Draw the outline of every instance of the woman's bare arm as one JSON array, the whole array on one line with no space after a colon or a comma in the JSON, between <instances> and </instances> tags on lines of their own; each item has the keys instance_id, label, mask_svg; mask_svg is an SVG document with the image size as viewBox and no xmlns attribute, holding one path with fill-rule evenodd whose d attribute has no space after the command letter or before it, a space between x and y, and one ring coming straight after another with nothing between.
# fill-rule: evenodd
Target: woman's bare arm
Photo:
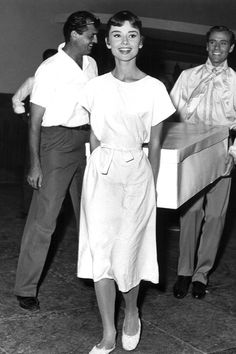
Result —
<instances>
[{"instance_id":1,"label":"woman's bare arm","mask_svg":"<svg viewBox=\"0 0 236 354\"><path fill-rule=\"evenodd\" d=\"M156 186L156 184L159 170L160 160L161 143L162 123L159 123L151 128L151 133L150 137L149 146L148 156L152 169L154 178L154 182Z\"/></svg>"}]
</instances>

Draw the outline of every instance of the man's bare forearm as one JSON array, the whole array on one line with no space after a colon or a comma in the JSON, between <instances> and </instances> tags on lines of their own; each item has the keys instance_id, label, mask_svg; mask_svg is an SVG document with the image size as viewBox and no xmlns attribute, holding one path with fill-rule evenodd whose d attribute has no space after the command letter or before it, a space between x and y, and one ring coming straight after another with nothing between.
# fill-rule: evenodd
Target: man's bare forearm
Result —
<instances>
[{"instance_id":1,"label":"man's bare forearm","mask_svg":"<svg viewBox=\"0 0 236 354\"><path fill-rule=\"evenodd\" d=\"M32 187L36 189L41 187L42 183L42 177L43 179L40 160L40 151L41 131L41 127L43 115L45 111L43 107L33 104L31 106L31 115L29 123L29 141L30 163L30 167L27 180Z\"/></svg>"},{"instance_id":2,"label":"man's bare forearm","mask_svg":"<svg viewBox=\"0 0 236 354\"><path fill-rule=\"evenodd\" d=\"M30 163L31 167L36 166L40 167L40 159L39 154L40 148L41 130L41 126L36 125L35 127L32 123L33 122L30 122L29 127L29 143L30 159Z\"/></svg>"},{"instance_id":3,"label":"man's bare forearm","mask_svg":"<svg viewBox=\"0 0 236 354\"><path fill-rule=\"evenodd\" d=\"M29 122L29 141L30 161L31 167L36 166L34 167L39 167L40 165L40 156L39 158L40 152L41 128L43 114L44 112L44 108L43 110L41 106L31 105L31 116Z\"/></svg>"}]
</instances>

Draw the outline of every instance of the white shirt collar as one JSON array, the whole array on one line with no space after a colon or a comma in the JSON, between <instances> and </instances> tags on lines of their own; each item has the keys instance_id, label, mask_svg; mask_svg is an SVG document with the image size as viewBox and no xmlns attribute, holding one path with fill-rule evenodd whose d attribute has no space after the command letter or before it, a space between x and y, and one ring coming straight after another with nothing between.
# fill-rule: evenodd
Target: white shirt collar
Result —
<instances>
[{"instance_id":1,"label":"white shirt collar","mask_svg":"<svg viewBox=\"0 0 236 354\"><path fill-rule=\"evenodd\" d=\"M74 61L63 49L66 43L64 42L62 43L58 46L58 52L61 53L65 54L66 55ZM83 66L82 70L85 70L89 64L88 56L87 55L83 55Z\"/></svg>"}]
</instances>

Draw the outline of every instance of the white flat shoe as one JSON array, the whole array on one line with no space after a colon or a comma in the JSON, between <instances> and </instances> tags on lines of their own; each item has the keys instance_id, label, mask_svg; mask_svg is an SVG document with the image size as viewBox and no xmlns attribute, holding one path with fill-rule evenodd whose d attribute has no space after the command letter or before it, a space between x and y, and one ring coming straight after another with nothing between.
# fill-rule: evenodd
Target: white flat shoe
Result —
<instances>
[{"instance_id":1,"label":"white flat shoe","mask_svg":"<svg viewBox=\"0 0 236 354\"><path fill-rule=\"evenodd\" d=\"M106 347L100 348L99 348L95 345L89 353L90 354L108 354L112 352L115 348L116 345L114 343L114 346L112 348L108 349L104 348Z\"/></svg>"},{"instance_id":2,"label":"white flat shoe","mask_svg":"<svg viewBox=\"0 0 236 354\"><path fill-rule=\"evenodd\" d=\"M123 323L122 336L122 345L124 350L129 351L134 350L137 346L139 342L141 333L141 322L139 318L139 325L138 332L134 335L130 336L130 335L125 334L124 329L124 325Z\"/></svg>"}]
</instances>

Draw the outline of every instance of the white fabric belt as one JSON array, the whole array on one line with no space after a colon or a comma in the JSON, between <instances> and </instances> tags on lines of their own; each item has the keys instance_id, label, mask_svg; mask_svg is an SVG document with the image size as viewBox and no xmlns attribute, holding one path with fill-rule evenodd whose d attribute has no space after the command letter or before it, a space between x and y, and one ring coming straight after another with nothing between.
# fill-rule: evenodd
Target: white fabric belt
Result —
<instances>
[{"instance_id":1,"label":"white fabric belt","mask_svg":"<svg viewBox=\"0 0 236 354\"><path fill-rule=\"evenodd\" d=\"M124 148L114 147L110 145L102 143L101 142L100 148L101 146L100 165L100 172L103 174L108 174L109 169L112 161L113 160L114 152L117 151L122 152L123 158L124 161L128 163L129 162L135 159L134 158L133 152L136 151L141 151L142 149L142 145L139 145L135 147L128 148Z\"/></svg>"}]
</instances>

